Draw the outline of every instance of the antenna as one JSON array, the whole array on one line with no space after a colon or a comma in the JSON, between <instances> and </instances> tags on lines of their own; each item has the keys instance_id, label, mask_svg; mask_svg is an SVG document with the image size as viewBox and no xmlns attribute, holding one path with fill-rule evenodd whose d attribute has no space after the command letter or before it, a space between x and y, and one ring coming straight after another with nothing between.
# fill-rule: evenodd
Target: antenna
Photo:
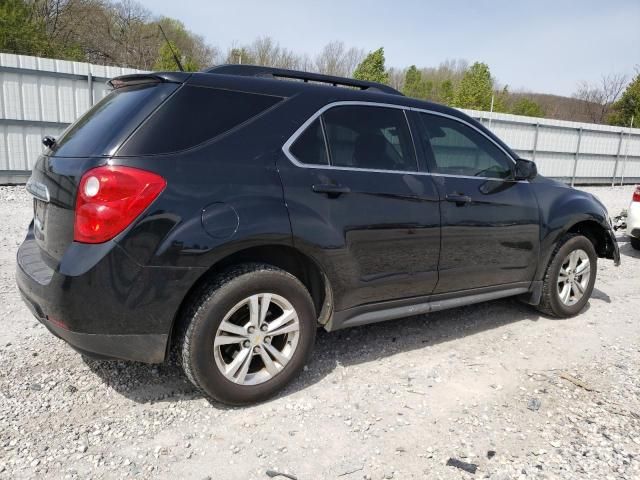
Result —
<instances>
[{"instance_id":1,"label":"antenna","mask_svg":"<svg viewBox=\"0 0 640 480\"><path fill-rule=\"evenodd\" d=\"M161 25L159 23L158 26L169 48L178 67L181 72L184 72L184 69L178 57L166 35Z\"/></svg>"}]
</instances>

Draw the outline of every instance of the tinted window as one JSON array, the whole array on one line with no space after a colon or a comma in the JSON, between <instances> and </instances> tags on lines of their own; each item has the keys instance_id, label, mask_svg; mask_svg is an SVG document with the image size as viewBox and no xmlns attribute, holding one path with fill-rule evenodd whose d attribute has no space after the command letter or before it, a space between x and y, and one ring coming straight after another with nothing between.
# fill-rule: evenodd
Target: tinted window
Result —
<instances>
[{"instance_id":1,"label":"tinted window","mask_svg":"<svg viewBox=\"0 0 640 480\"><path fill-rule=\"evenodd\" d=\"M290 151L300 162L308 164L327 164L328 162L326 146L320 120L316 119L298 138L291 147Z\"/></svg>"},{"instance_id":2,"label":"tinted window","mask_svg":"<svg viewBox=\"0 0 640 480\"><path fill-rule=\"evenodd\" d=\"M278 97L242 92L186 85L174 94L133 136L117 154L122 155L137 155L167 153L188 149L220 135L245 122L282 100Z\"/></svg>"},{"instance_id":3,"label":"tinted window","mask_svg":"<svg viewBox=\"0 0 640 480\"><path fill-rule=\"evenodd\" d=\"M412 141L404 113L402 109L361 106L345 106L332 108L323 114L330 153L330 164L336 166L388 170L417 171L417 166Z\"/></svg>"},{"instance_id":4,"label":"tinted window","mask_svg":"<svg viewBox=\"0 0 640 480\"><path fill-rule=\"evenodd\" d=\"M499 178L506 178L510 176L513 162L492 142L475 130L457 121L442 116L426 114L420 114L423 127L423 140L426 149L431 171L445 174Z\"/></svg>"},{"instance_id":5,"label":"tinted window","mask_svg":"<svg viewBox=\"0 0 640 480\"><path fill-rule=\"evenodd\" d=\"M159 83L130 87L126 87L114 90L95 105L63 133L57 140L54 150L55 155L73 157L109 155L149 114L177 88L177 84Z\"/></svg>"}]
</instances>

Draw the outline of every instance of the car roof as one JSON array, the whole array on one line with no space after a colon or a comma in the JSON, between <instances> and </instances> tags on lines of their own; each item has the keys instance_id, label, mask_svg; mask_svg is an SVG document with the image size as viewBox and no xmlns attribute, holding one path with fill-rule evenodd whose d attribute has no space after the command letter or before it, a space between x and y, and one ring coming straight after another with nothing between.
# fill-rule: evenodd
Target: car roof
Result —
<instances>
[{"instance_id":1,"label":"car roof","mask_svg":"<svg viewBox=\"0 0 640 480\"><path fill-rule=\"evenodd\" d=\"M245 91L288 97L304 94L310 94L327 103L337 101L356 101L380 103L439 112L469 120L467 115L456 109L436 103L404 96L401 92L387 85L379 83L301 71L263 66L230 64L213 67L200 72L158 72L120 76L111 80L110 84L115 87L118 83L129 84L151 78L156 80Z\"/></svg>"},{"instance_id":2,"label":"car roof","mask_svg":"<svg viewBox=\"0 0 640 480\"><path fill-rule=\"evenodd\" d=\"M459 110L440 104L404 96L402 93L386 85L374 82L361 81L343 77L338 77L284 69L251 65L222 65L191 74L188 80L190 84L206 86L217 86L224 88L245 90L289 97L301 94L308 94L321 97L328 103L338 101L357 101L381 103L440 112L468 120L468 116Z\"/></svg>"},{"instance_id":3,"label":"car roof","mask_svg":"<svg viewBox=\"0 0 640 480\"><path fill-rule=\"evenodd\" d=\"M463 120L484 132L514 157L518 157L504 142L482 124L460 110L437 103L404 96L403 94L389 86L374 82L361 81L343 77L337 77L285 69L251 65L223 65L200 72L156 72L117 77L110 82L136 83L152 77L157 81L182 83L198 86L285 97L302 97L307 99L311 109L337 102L363 102L385 104L440 113Z\"/></svg>"}]
</instances>

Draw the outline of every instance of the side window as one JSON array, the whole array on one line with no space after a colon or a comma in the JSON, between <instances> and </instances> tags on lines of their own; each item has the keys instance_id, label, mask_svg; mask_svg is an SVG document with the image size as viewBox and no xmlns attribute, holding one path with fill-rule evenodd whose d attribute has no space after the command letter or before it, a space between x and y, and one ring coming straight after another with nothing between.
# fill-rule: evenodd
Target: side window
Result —
<instances>
[{"instance_id":1,"label":"side window","mask_svg":"<svg viewBox=\"0 0 640 480\"><path fill-rule=\"evenodd\" d=\"M327 151L321 123L319 117L299 136L290 148L290 152L299 161L306 164L328 165Z\"/></svg>"},{"instance_id":2,"label":"side window","mask_svg":"<svg viewBox=\"0 0 640 480\"><path fill-rule=\"evenodd\" d=\"M330 109L323 114L331 165L336 166L384 170L416 171L417 167L412 140L403 110L399 109L370 106L338 106Z\"/></svg>"},{"instance_id":3,"label":"side window","mask_svg":"<svg viewBox=\"0 0 640 480\"><path fill-rule=\"evenodd\" d=\"M462 123L442 116L423 113L420 116L423 129L422 134L430 170L435 173L496 178L507 178L511 175L513 163L501 149L483 135Z\"/></svg>"},{"instance_id":4,"label":"side window","mask_svg":"<svg viewBox=\"0 0 640 480\"><path fill-rule=\"evenodd\" d=\"M125 144L117 155L143 155L175 152L193 147L214 138L251 119L283 99L279 97L236 91L185 85L154 113Z\"/></svg>"}]
</instances>

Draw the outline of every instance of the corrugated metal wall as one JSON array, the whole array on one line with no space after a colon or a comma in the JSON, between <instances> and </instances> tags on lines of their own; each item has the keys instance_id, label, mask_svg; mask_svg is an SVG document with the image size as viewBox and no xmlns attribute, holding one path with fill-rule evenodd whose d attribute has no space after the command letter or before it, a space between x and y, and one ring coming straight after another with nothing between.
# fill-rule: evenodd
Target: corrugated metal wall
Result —
<instances>
[{"instance_id":1,"label":"corrugated metal wall","mask_svg":"<svg viewBox=\"0 0 640 480\"><path fill-rule=\"evenodd\" d=\"M607 125L600 125L530 117L470 110L462 110L467 114L480 121L504 141L523 158L535 160L541 174L575 184L624 182L629 183L640 182L640 130Z\"/></svg>"},{"instance_id":2,"label":"corrugated metal wall","mask_svg":"<svg viewBox=\"0 0 640 480\"><path fill-rule=\"evenodd\" d=\"M9 54L0 54L0 183L25 181L33 164L43 148L41 140L44 135L58 136L65 128L107 93L106 81L115 76L137 72L137 70L117 67L109 67L84 63Z\"/></svg>"},{"instance_id":3,"label":"corrugated metal wall","mask_svg":"<svg viewBox=\"0 0 640 480\"><path fill-rule=\"evenodd\" d=\"M65 127L106 94L106 80L119 75L138 72L132 69L7 54L0 54L0 183L23 182L28 178L29 172L42 148L41 140L44 135L58 136ZM535 160L541 174L577 184L622 182L640 182L640 129L633 129L476 111L464 110L467 114L479 120L497 134L522 157Z\"/></svg>"}]
</instances>

